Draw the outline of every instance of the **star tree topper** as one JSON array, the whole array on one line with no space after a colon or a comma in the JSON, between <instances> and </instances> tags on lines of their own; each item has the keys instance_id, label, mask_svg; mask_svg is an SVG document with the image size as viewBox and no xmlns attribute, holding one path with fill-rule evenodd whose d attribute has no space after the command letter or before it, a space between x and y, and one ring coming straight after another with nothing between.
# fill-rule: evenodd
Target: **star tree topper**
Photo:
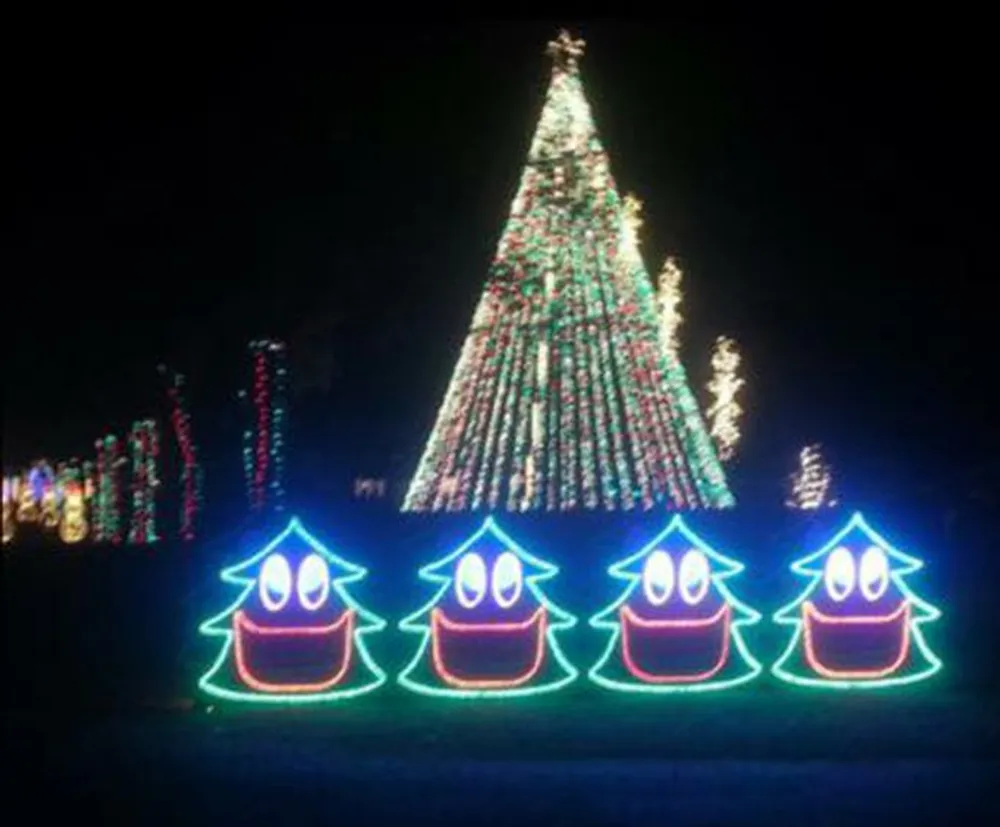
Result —
<instances>
[{"instance_id":1,"label":"star tree topper","mask_svg":"<svg viewBox=\"0 0 1000 827\"><path fill-rule=\"evenodd\" d=\"M546 54L553 58L556 67L573 72L577 67L579 58L583 55L586 43L582 38L575 39L563 28L556 39L547 43Z\"/></svg>"}]
</instances>

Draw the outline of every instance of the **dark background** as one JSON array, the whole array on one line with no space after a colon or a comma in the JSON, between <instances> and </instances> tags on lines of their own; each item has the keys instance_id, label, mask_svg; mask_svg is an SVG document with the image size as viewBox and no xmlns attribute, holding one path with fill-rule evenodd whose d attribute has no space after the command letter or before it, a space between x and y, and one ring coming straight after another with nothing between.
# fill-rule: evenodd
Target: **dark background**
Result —
<instances>
[{"instance_id":1,"label":"dark background","mask_svg":"<svg viewBox=\"0 0 1000 827\"><path fill-rule=\"evenodd\" d=\"M521 172L550 72L543 50L559 22L444 27L344 25L167 20L121 28L89 16L79 27L24 31L21 45L34 57L15 90L16 212L3 266L8 278L4 383L4 464L85 454L103 429L120 431L164 401L154 368L160 360L188 375L195 437L201 443L216 503L240 496L237 389L246 381L246 340L265 333L289 338L294 389L290 466L294 496L346 497L355 474L390 475L398 501L443 394ZM654 276L668 251L685 266L683 356L700 394L714 336L727 332L741 341L748 376L744 451L732 474L738 498L775 504L802 443L823 442L842 493L858 503L876 497L938 505L995 489L997 432L988 403L992 351L991 308L976 280L985 276L986 60L972 23L908 20L905 28L871 20L776 26L760 17L755 25L577 24L588 45L581 73L621 190L644 199L643 253Z\"/></svg>"},{"instance_id":2,"label":"dark background","mask_svg":"<svg viewBox=\"0 0 1000 827\"><path fill-rule=\"evenodd\" d=\"M16 758L12 785L38 813L51 804L99 814L106 823L273 823L275 816L322 824L348 811L354 823L509 823L552 823L552 813L579 823L800 823L954 823L990 797L996 754L997 427L991 401L995 354L986 225L993 172L988 27L982 21L906 16L764 17L709 26L553 22L442 27L250 20L247 8L224 20L149 9L105 17L92 8L10 29L7 117L14 214L3 250L3 467L88 454L95 436L165 407L156 367L162 361L188 375L194 430L206 467L208 508L198 543L132 548L15 549L3 559L5 741ZM669 704L596 694L584 682L546 704L456 709L386 689L366 702L313 714L243 717L191 706L196 680L216 652L195 628L231 599L217 571L259 545L265 530L243 524L237 389L245 382L247 340L263 335L288 337L293 381L290 504L321 539L372 571L357 597L393 620L427 597L414 575L418 564L453 548L478 517L390 515L415 464L450 373L513 196L549 78L544 43L566 24L589 40L582 77L620 189L644 199L643 253L653 275L671 251L686 268L682 356L700 393L714 336L726 332L741 341L747 368L745 443L730 476L741 508L690 519L708 541L749 565L739 595L769 614L801 589L785 564L830 536L847 511L806 519L781 508L784 480L806 440L825 444L845 506L862 508L893 542L929 562L912 588L946 611L927 636L947 667L924 691L861 696L797 693L765 676L745 693ZM609 598L603 567L662 527L662 515L504 516L503 525L528 548L564 566L552 597L583 618ZM347 500L355 474L389 475L395 501L366 505ZM376 652L391 673L404 662L409 636L384 634ZM566 650L584 666L600 643L581 625ZM768 664L782 645L766 622L754 638L755 652Z\"/></svg>"}]
</instances>

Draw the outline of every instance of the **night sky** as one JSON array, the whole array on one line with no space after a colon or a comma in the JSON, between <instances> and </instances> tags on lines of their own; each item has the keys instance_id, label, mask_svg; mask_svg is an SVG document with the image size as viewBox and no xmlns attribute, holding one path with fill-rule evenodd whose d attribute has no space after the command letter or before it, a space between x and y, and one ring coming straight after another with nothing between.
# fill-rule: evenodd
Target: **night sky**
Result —
<instances>
[{"instance_id":1,"label":"night sky","mask_svg":"<svg viewBox=\"0 0 1000 827\"><path fill-rule=\"evenodd\" d=\"M384 31L368 26L144 23L128 35L89 17L87 23L22 35L34 56L15 92L15 217L5 254L4 464L84 454L105 427L120 431L162 402L155 366L162 360L189 375L196 434L237 463L238 441L227 441L248 338L269 334L289 338L295 383L292 435L297 475L411 473L453 367L522 169L550 74L544 46L565 23L589 41L580 71L621 192L633 191L645 202L642 250L654 276L670 251L686 270L682 356L701 392L713 337L726 332L741 341L748 374L746 443L734 476L746 489L777 490L804 441L824 442L844 489L861 498L886 489L914 501L965 490L995 455L998 433L981 380L993 343L990 307L975 299L984 221L986 58L973 36L936 21L905 30L847 23L753 29L554 22Z\"/></svg>"}]
</instances>

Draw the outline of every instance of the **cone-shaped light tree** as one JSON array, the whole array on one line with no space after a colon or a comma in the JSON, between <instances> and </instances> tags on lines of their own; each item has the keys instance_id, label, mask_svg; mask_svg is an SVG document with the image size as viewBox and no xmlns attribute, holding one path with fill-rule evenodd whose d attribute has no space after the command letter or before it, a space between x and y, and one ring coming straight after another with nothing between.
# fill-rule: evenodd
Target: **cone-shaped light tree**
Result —
<instances>
[{"instance_id":1,"label":"cone-shaped light tree","mask_svg":"<svg viewBox=\"0 0 1000 827\"><path fill-rule=\"evenodd\" d=\"M929 677L941 669L941 661L929 648L920 626L940 618L940 611L914 594L906 580L923 567L922 561L896 549L870 527L859 512L854 514L844 528L819 550L791 564L792 572L809 580L801 595L776 613L773 622L791 627L792 633L784 652L772 668L774 676L791 683L824 688L873 688L912 683Z\"/></svg>"},{"instance_id":2,"label":"cone-shaped light tree","mask_svg":"<svg viewBox=\"0 0 1000 827\"><path fill-rule=\"evenodd\" d=\"M553 60L552 78L518 189L458 362L402 507L405 511L486 509L539 510L726 507L734 502L682 364L662 345L656 298L585 97L578 67L584 44L563 32L548 48Z\"/></svg>"}]
</instances>

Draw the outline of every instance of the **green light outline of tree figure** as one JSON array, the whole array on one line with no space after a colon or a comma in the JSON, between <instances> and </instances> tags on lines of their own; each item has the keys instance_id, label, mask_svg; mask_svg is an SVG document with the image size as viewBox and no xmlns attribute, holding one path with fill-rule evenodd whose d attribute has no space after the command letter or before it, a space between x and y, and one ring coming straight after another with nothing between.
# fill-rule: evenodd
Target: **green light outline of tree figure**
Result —
<instances>
[{"instance_id":1,"label":"green light outline of tree figure","mask_svg":"<svg viewBox=\"0 0 1000 827\"><path fill-rule=\"evenodd\" d=\"M414 655L397 677L397 683L409 691L429 696L456 698L506 698L523 697L557 691L577 679L579 671L566 657L558 643L555 633L569 630L577 625L577 618L554 604L538 586L538 582L550 580L560 573L559 567L527 552L498 526L491 515L484 520L481 527L452 552L440 559L424 566L417 572L420 580L441 584L440 588L421 608L402 619L398 625L399 630L408 633L419 633L425 635ZM538 601L555 620L546 628L546 642L557 664L565 674L561 677L540 686L530 686L496 689L468 689L432 686L414 680L408 676L422 664L431 642L432 632L429 622L420 623L416 621L431 611L451 587L454 577L440 574L438 570L449 566L488 532L526 562L538 569L538 573L525 576L525 584Z\"/></svg>"},{"instance_id":2,"label":"green light outline of tree figure","mask_svg":"<svg viewBox=\"0 0 1000 827\"><path fill-rule=\"evenodd\" d=\"M924 568L923 561L898 550L881 535L869 526L860 512L854 512L848 523L817 551L791 564L789 568L794 574L813 578L797 598L776 611L772 617L772 622L777 625L794 625L795 629L782 653L769 670L780 680L794 685L812 688L845 689L876 689L913 684L930 678L943 668L943 663L929 647L919 626L942 617L941 611L915 594L902 578ZM890 578L916 611L910 622L910 633L919 653L929 664L923 669L903 676L872 679L836 679L817 677L802 677L784 668L784 663L794 657L802 637L803 625L799 608L807 595L814 592L823 576L823 568L816 569L812 564L829 553L855 528L860 530L871 542L885 550L888 556L901 564L900 568L890 570Z\"/></svg>"},{"instance_id":3,"label":"green light outline of tree figure","mask_svg":"<svg viewBox=\"0 0 1000 827\"><path fill-rule=\"evenodd\" d=\"M665 529L639 551L609 566L607 572L612 578L631 582L621 595L590 618L589 625L593 628L611 632L609 640L602 654L588 672L588 678L594 683L614 691L654 694L689 693L721 690L738 686L753 680L763 672L763 666L750 651L741 634L741 628L757 625L762 618L761 614L734 596L723 580L745 571L745 565L717 552L689 529L680 515L674 515ZM605 677L599 673L611 659L621 638L621 619L611 620L639 586L642 574L626 571L632 565L652 552L663 540L676 531L720 567L721 572L712 575L715 587L720 591L726 603L744 616L731 621L731 634L737 650L750 670L739 677L685 684L645 684L638 681L625 682Z\"/></svg>"},{"instance_id":4,"label":"green light outline of tree figure","mask_svg":"<svg viewBox=\"0 0 1000 827\"><path fill-rule=\"evenodd\" d=\"M243 591L227 608L200 624L199 633L206 637L225 636L226 640L213 664L198 681L199 689L217 698L245 703L300 705L347 700L374 691L386 682L387 676L370 655L364 641L365 635L382 631L387 625L385 620L361 606L342 586L364 579L369 572L366 568L350 562L332 552L305 530L298 517L292 517L287 527L261 550L246 560L224 569L220 578L227 583L244 586ZM359 653L364 666L372 673L373 678L361 686L312 694L280 693L273 694L234 690L212 684L212 679L224 669L233 646L233 635L231 623L219 626L223 619L228 619L244 602L255 587L256 578L247 578L240 573L255 566L294 532L314 550L347 574L331 578L331 585L345 605L356 612L360 622L353 634L353 644Z\"/></svg>"}]
</instances>

